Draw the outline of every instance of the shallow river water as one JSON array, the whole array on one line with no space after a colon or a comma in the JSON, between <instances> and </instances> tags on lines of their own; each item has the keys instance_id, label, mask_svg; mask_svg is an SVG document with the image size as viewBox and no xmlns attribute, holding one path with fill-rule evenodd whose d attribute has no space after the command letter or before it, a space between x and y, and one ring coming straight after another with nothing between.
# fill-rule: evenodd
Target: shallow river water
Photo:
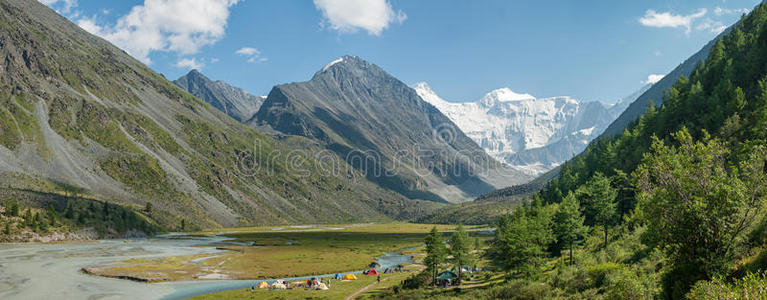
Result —
<instances>
[{"instance_id":1,"label":"shallow river water","mask_svg":"<svg viewBox=\"0 0 767 300\"><path fill-rule=\"evenodd\" d=\"M255 285L259 281L249 280L206 280L179 282L145 283L87 275L80 272L80 268L133 258L150 258L170 256L182 256L220 252L213 247L198 247L204 245L224 242L229 238L218 236L192 237L171 234L148 239L106 240L91 242L60 244L36 244L0 245L0 299L177 299L224 290L244 288ZM384 269L411 261L410 257L394 253L389 253L377 259ZM306 279L306 277L285 279Z\"/></svg>"}]
</instances>

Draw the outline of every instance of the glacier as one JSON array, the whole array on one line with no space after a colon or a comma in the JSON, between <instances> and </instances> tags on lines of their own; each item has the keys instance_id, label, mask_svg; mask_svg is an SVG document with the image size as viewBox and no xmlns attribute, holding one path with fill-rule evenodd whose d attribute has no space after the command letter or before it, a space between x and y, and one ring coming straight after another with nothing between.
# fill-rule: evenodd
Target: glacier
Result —
<instances>
[{"instance_id":1,"label":"glacier","mask_svg":"<svg viewBox=\"0 0 767 300\"><path fill-rule=\"evenodd\" d=\"M596 101L585 102L566 96L542 98L537 98L529 94L519 94L508 88L497 89L488 93L480 99L472 102L454 102L443 99L424 81L412 86L422 99L436 107L490 155L504 163L532 175L539 175L551 169L584 150L588 143L601 134L625 109L632 102L652 85L647 85L638 91L609 105Z\"/></svg>"}]
</instances>

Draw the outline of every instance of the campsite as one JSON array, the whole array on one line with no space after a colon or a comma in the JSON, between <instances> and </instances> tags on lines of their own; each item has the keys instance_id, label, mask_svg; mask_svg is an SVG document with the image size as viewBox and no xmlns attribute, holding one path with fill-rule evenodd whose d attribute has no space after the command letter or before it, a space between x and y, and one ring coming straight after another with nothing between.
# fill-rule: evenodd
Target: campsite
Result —
<instances>
[{"instance_id":1,"label":"campsite","mask_svg":"<svg viewBox=\"0 0 767 300\"><path fill-rule=\"evenodd\" d=\"M341 273L355 271L359 272L373 268L371 264L375 259L388 253L402 253L412 256L416 262L422 254L417 248L423 244L423 240L432 225L403 223L388 223L378 224L367 224L234 228L218 231L210 231L191 233L198 236L220 235L229 239L211 246L220 251L190 256L179 256L145 259L132 259L101 265L93 266L88 270L90 274L119 278L136 278L142 281L182 281L207 279L259 280ZM454 226L438 226L441 231L452 231ZM472 227L471 230L484 230L484 227Z\"/></svg>"},{"instance_id":2,"label":"campsite","mask_svg":"<svg viewBox=\"0 0 767 300\"><path fill-rule=\"evenodd\" d=\"M360 294L371 295L380 292L400 283L404 279L412 274L413 269L411 267L407 272L388 274L382 274L382 283L376 284L377 276L372 276L358 275L356 280L332 280L329 290L309 290L301 288L281 290L267 289L261 289L257 288L252 291L248 289L240 289L205 295L192 298L196 300L219 299L300 299L312 298L333 299L344 299L365 288L371 287Z\"/></svg>"}]
</instances>

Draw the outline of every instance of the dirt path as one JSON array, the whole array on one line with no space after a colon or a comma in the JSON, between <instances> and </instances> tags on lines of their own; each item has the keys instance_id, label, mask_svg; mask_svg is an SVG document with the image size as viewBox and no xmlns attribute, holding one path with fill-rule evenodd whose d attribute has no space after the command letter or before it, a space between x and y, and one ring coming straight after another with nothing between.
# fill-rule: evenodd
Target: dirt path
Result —
<instances>
[{"instance_id":1,"label":"dirt path","mask_svg":"<svg viewBox=\"0 0 767 300\"><path fill-rule=\"evenodd\" d=\"M366 286L352 294L343 299L346 300L350 300L354 299L358 296L372 288L378 284L378 282L376 281ZM387 278L382 278L381 282L383 282L389 279L389 277L385 277Z\"/></svg>"},{"instance_id":2,"label":"dirt path","mask_svg":"<svg viewBox=\"0 0 767 300\"><path fill-rule=\"evenodd\" d=\"M375 286L380 283L376 281L366 286L352 294L344 298L344 300L350 300L354 299L358 296L366 292ZM425 269L425 267L422 267L417 270L416 270L414 274L415 274L419 273ZM382 278L381 283L391 278L392 277L384 277L386 278Z\"/></svg>"}]
</instances>

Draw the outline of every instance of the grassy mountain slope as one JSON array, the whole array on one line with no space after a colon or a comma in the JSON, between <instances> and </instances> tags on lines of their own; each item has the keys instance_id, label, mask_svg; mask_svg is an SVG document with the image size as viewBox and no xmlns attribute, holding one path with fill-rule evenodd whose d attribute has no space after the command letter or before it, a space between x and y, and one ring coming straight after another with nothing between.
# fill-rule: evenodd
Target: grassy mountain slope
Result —
<instances>
[{"instance_id":1,"label":"grassy mountain slope","mask_svg":"<svg viewBox=\"0 0 767 300\"><path fill-rule=\"evenodd\" d=\"M289 147L230 118L213 107L187 93L106 41L89 34L37 1L13 0L0 2L0 96L0 146L0 170L3 185L34 190L58 189L49 182L61 182L80 188L93 197L111 202L142 206L151 201L154 208L152 217L163 225L177 225L184 218L189 225L204 226L286 223L345 222L373 218L387 218L382 212L396 214L417 206L411 201L369 183L356 172L340 175L322 173L328 168L324 164L291 151Z\"/></svg>"}]
</instances>

